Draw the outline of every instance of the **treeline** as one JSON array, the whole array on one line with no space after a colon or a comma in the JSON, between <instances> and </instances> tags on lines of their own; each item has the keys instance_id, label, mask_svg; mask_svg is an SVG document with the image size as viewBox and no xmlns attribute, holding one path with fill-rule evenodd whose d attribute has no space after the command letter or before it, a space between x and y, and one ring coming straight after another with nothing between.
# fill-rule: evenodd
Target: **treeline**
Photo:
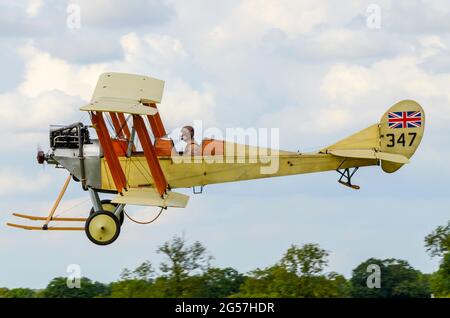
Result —
<instances>
[{"instance_id":1,"label":"treeline","mask_svg":"<svg viewBox=\"0 0 450 318\"><path fill-rule=\"evenodd\" d=\"M118 281L107 284L92 281L87 278L81 278L80 288L67 288L67 278L63 277L54 278L45 289L37 291L25 288L9 289L0 287L0 297L15 298L40 297L57 298L130 297L134 298L149 297L206 297L210 298L223 297L338 297L342 298L355 297L403 298L414 297L450 297L450 220L446 226L440 226L424 239L427 252L432 256L440 258L440 267L434 274L424 274L410 266L407 261L395 259L369 259L357 266L352 272L352 277L348 279L338 273L325 271L328 264L328 252L316 244L308 244L301 246L292 245L275 265L243 274L232 268L217 268L211 266L212 257L199 241L189 245L183 236L175 237L158 248L157 252L165 256L165 260L157 268L148 260L132 270L128 269L123 270Z\"/></svg>"}]
</instances>

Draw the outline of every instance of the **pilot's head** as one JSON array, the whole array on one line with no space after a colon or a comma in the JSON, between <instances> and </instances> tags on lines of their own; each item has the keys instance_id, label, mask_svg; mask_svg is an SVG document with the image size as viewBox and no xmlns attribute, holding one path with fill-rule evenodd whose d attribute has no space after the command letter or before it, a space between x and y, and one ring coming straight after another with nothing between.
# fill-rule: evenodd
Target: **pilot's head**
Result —
<instances>
[{"instance_id":1,"label":"pilot's head","mask_svg":"<svg viewBox=\"0 0 450 318\"><path fill-rule=\"evenodd\" d=\"M190 140L194 139L194 128L191 126L184 126L181 130L181 139L186 142Z\"/></svg>"}]
</instances>

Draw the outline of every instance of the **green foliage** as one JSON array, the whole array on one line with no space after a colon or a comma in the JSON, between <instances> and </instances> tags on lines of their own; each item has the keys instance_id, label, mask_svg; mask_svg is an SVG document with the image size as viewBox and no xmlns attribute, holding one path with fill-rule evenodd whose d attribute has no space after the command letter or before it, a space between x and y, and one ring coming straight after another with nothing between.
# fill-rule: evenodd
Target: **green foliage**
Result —
<instances>
[{"instance_id":1,"label":"green foliage","mask_svg":"<svg viewBox=\"0 0 450 318\"><path fill-rule=\"evenodd\" d=\"M188 246L184 236L174 236L171 242L167 242L158 248L157 252L163 254L169 261L161 263L160 268L163 273L169 277L175 277L179 278L184 277L197 270L204 271L208 269L212 257L207 254L206 249L200 242L196 241L192 245Z\"/></svg>"},{"instance_id":2,"label":"green foliage","mask_svg":"<svg viewBox=\"0 0 450 318\"><path fill-rule=\"evenodd\" d=\"M233 268L226 268L222 269L218 268L210 268L204 273L202 277L203 283L203 297L218 298L228 297L233 294L238 292L240 287L245 280L245 276L241 274Z\"/></svg>"},{"instance_id":3,"label":"green foliage","mask_svg":"<svg viewBox=\"0 0 450 318\"><path fill-rule=\"evenodd\" d=\"M371 258L356 267L353 271L351 281L352 286L351 293L352 297L361 298L423 298L430 297L430 292L428 280L425 276L418 271L414 269L405 260L389 259L382 260ZM366 281L373 272L367 270L371 264L379 265L381 274L380 278L381 284L380 288L369 288Z\"/></svg>"},{"instance_id":4,"label":"green foliage","mask_svg":"<svg viewBox=\"0 0 450 318\"><path fill-rule=\"evenodd\" d=\"M150 261L145 261L134 270L132 271L126 268L122 270L122 272L120 275L121 280L138 280L151 281L155 274L155 272L152 265Z\"/></svg>"},{"instance_id":5,"label":"green foliage","mask_svg":"<svg viewBox=\"0 0 450 318\"><path fill-rule=\"evenodd\" d=\"M444 257L442 262L437 272L432 274L430 280L431 290L435 297L443 297L450 298L450 253L447 253Z\"/></svg>"},{"instance_id":6,"label":"green foliage","mask_svg":"<svg viewBox=\"0 0 450 318\"><path fill-rule=\"evenodd\" d=\"M208 270L212 258L207 252L205 247L199 242L195 242L191 245L188 245L184 236L175 236L171 242L167 242L158 248L157 252L162 254L166 257L166 261L161 263L160 268L166 280L167 285L165 290L169 298L170 297L188 297L187 294L186 284L190 275L200 274Z\"/></svg>"},{"instance_id":7,"label":"green foliage","mask_svg":"<svg viewBox=\"0 0 450 318\"><path fill-rule=\"evenodd\" d=\"M104 297L109 296L110 292L110 287L98 282L92 282L90 279L83 277L80 282L80 288L69 288L67 285L67 278L61 277L57 277L52 280L47 286L45 290L41 293L41 297L48 298L85 298Z\"/></svg>"},{"instance_id":8,"label":"green foliage","mask_svg":"<svg viewBox=\"0 0 450 318\"><path fill-rule=\"evenodd\" d=\"M264 269L258 269L252 272L242 285L239 292L234 297L328 297L348 297L349 293L349 284L343 276L332 273L326 275L322 273L327 264L327 259L328 253L315 244L307 244L300 248L294 245L289 248L278 264Z\"/></svg>"},{"instance_id":9,"label":"green foliage","mask_svg":"<svg viewBox=\"0 0 450 318\"><path fill-rule=\"evenodd\" d=\"M9 290L8 288L0 288L0 298L6 298L7 294Z\"/></svg>"},{"instance_id":10,"label":"green foliage","mask_svg":"<svg viewBox=\"0 0 450 318\"><path fill-rule=\"evenodd\" d=\"M153 293L153 283L143 280L133 279L123 280L111 284L111 298L142 298L155 297Z\"/></svg>"},{"instance_id":11,"label":"green foliage","mask_svg":"<svg viewBox=\"0 0 450 318\"><path fill-rule=\"evenodd\" d=\"M32 290L27 288L13 288L15 289L0 288L0 298L34 298L36 297L36 293Z\"/></svg>"},{"instance_id":12,"label":"green foliage","mask_svg":"<svg viewBox=\"0 0 450 318\"><path fill-rule=\"evenodd\" d=\"M438 226L432 233L425 237L425 247L432 257L437 256L442 256L450 251L450 220L446 226Z\"/></svg>"},{"instance_id":13,"label":"green foliage","mask_svg":"<svg viewBox=\"0 0 450 318\"><path fill-rule=\"evenodd\" d=\"M211 257L204 246L199 241L189 245L183 236L176 236L158 248L157 252L164 255L164 260L160 265L158 274L150 261L145 261L132 270L126 268L122 270L119 281L107 285L92 281L87 278L81 278L81 288L67 288L67 278L61 277L54 278L44 290L36 291L25 288L8 289L0 287L0 298L23 298L38 297L79 298L101 297L124 298L146 298L189 297L196 298L243 297L341 297L377 297L382 298L429 297L432 292L435 297L450 297L450 262L449 243L450 223L446 226L440 226L425 238L425 246L430 255L443 257L438 271L428 276L411 267L405 260L387 259L382 260L371 258L357 266L353 271L351 281L334 272L326 273L324 271L328 264L329 253L315 244L306 244L300 247L292 245L276 264L263 269L256 269L245 276L232 268L215 268L210 266ZM367 270L370 264L377 264L381 270L381 288L367 288L367 278L373 273Z\"/></svg>"},{"instance_id":14,"label":"green foliage","mask_svg":"<svg viewBox=\"0 0 450 318\"><path fill-rule=\"evenodd\" d=\"M437 256L442 258L438 271L431 275L430 282L431 290L434 296L439 297L446 297L450 298L450 220L446 226L439 226L430 234L425 239L425 246L430 255L433 257Z\"/></svg>"},{"instance_id":15,"label":"green foliage","mask_svg":"<svg viewBox=\"0 0 450 318\"><path fill-rule=\"evenodd\" d=\"M301 248L296 247L298 246L293 245L289 248L283 257L280 262L281 266L290 272L295 273L299 276L311 276L322 272L327 263L328 252L322 249L316 244L306 244Z\"/></svg>"}]
</instances>

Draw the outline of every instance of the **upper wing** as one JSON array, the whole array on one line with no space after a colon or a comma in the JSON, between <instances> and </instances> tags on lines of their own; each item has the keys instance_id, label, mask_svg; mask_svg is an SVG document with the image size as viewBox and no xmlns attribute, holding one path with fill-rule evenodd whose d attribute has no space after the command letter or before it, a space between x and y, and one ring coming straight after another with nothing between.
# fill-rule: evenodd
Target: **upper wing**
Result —
<instances>
[{"instance_id":1,"label":"upper wing","mask_svg":"<svg viewBox=\"0 0 450 318\"><path fill-rule=\"evenodd\" d=\"M144 105L161 103L164 87L164 81L145 76L121 73L105 73L100 76L91 100L91 103L80 108L83 111L96 111L115 112L142 115L154 115L158 110L154 107L148 107Z\"/></svg>"},{"instance_id":2,"label":"upper wing","mask_svg":"<svg viewBox=\"0 0 450 318\"><path fill-rule=\"evenodd\" d=\"M124 113L138 115L154 115L158 112L156 108L145 106L139 102L135 100L124 99L100 98L80 108L81 111L96 111L105 112Z\"/></svg>"}]
</instances>

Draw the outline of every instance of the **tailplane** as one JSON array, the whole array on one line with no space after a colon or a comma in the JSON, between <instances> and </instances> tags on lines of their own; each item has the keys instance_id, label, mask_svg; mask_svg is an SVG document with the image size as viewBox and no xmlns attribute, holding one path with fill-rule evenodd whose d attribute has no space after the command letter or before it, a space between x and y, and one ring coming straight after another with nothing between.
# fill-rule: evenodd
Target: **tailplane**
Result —
<instances>
[{"instance_id":1,"label":"tailplane","mask_svg":"<svg viewBox=\"0 0 450 318\"><path fill-rule=\"evenodd\" d=\"M423 137L425 122L425 114L422 108L417 102L410 100L403 100L392 106L382 117L379 123L371 126L320 151L341 157L368 159L375 159L380 160L383 171L390 173L395 172L408 162L417 149Z\"/></svg>"}]
</instances>

